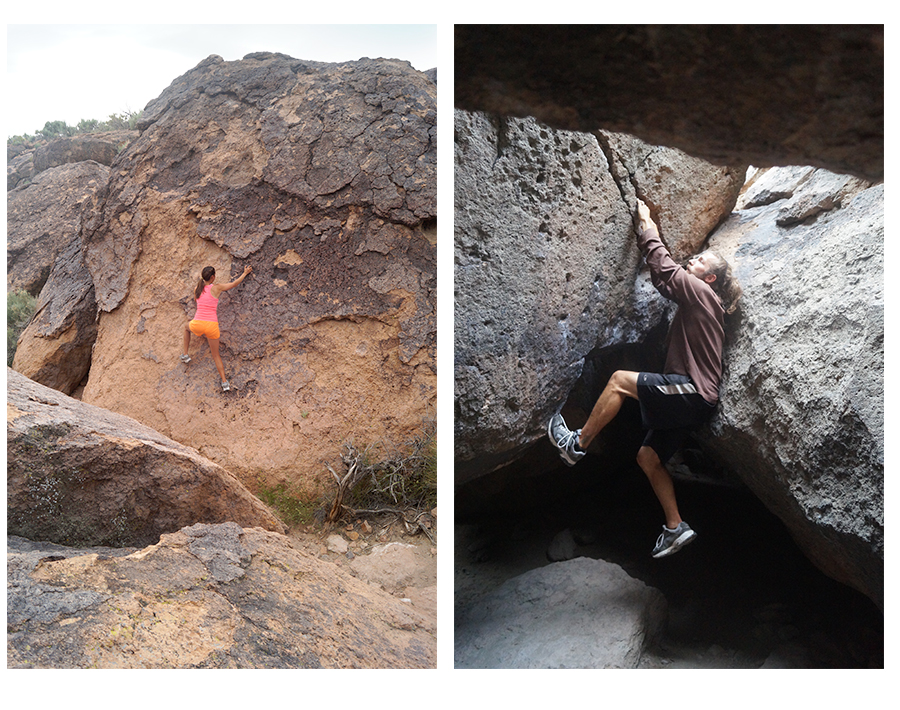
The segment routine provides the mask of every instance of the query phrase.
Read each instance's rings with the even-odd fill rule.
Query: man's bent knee
[[[638,372],[622,370],[616,370],[609,379],[609,385],[620,393],[634,398],[638,397],[637,387],[638,377]]]

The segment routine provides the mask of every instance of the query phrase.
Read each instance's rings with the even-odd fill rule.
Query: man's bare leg
[[[672,478],[664,464],[662,464],[656,452],[650,446],[642,446],[638,452],[637,461],[649,480],[653,490],[663,508],[667,526],[670,530],[676,528],[682,520],[678,508]]]
[[[621,370],[614,372],[593,408],[588,420],[582,428],[578,446],[585,451],[597,434],[616,416],[627,396],[638,399],[637,382],[638,376],[637,372]]]

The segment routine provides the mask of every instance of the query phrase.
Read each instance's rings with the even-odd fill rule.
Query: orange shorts
[[[220,336],[220,332],[218,323],[214,321],[191,320],[188,325],[191,332],[199,337],[204,336],[210,339],[218,339]]]

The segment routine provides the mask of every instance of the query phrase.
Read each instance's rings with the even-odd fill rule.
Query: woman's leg
[[[222,381],[222,383],[226,381],[223,364],[219,352],[219,338],[207,338],[211,353]]]
[[[187,324],[184,329],[183,344],[183,354],[188,356],[189,351],[191,336],[191,332]]]

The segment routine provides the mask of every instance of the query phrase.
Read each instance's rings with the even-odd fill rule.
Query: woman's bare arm
[[[246,266],[242,274],[232,282],[221,284],[214,284],[211,290],[215,291],[214,296],[217,297],[219,293],[229,290],[241,284],[247,275],[252,272],[252,266]]]

